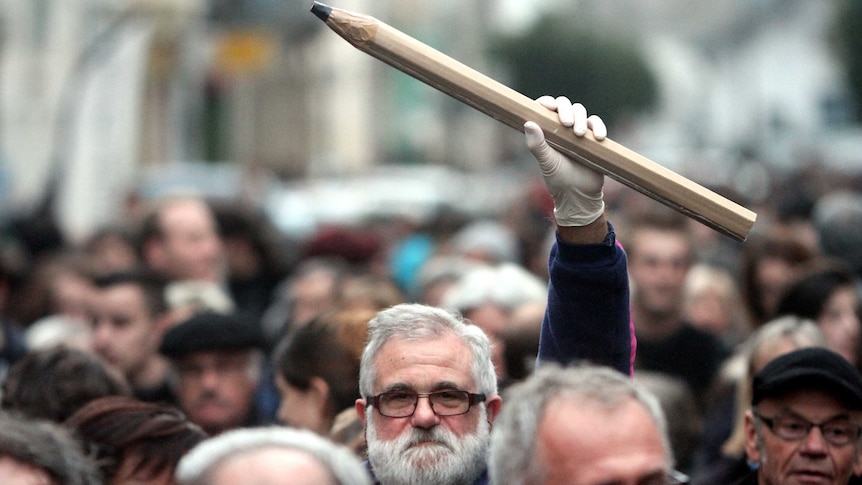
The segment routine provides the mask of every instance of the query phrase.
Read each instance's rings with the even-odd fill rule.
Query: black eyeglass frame
[[[474,405],[484,402],[488,397],[482,393],[471,393],[467,391],[452,389],[446,389],[427,393],[419,393],[408,390],[403,390],[387,391],[376,395],[372,397],[372,403],[374,407],[382,416],[392,418],[400,418],[413,416],[418,406],[419,398],[428,398],[431,409],[438,416],[457,416],[467,414]],[[407,394],[413,396],[413,405],[410,414],[396,415],[386,414],[381,410],[380,401],[382,397],[393,394]],[[440,413],[434,406],[434,399],[432,396],[442,395],[448,393],[455,393],[467,396],[467,407],[463,412],[451,413]]]
[[[843,446],[857,441],[862,435],[862,426],[856,425],[852,425],[848,428],[855,432],[855,435],[849,434],[846,442],[842,441],[834,442],[834,436],[831,440],[828,434],[823,427],[835,421],[835,419],[831,419],[823,422],[816,423],[799,416],[781,416],[767,417],[763,415],[758,411],[754,409],[753,413],[756,418],[766,424],[769,429],[777,436],[782,439],[788,441],[802,441],[809,435],[814,428],[819,428],[824,440],[834,446]],[[792,418],[804,424],[805,433],[797,437],[791,437],[776,429],[782,429],[777,426],[777,421],[783,418]]]

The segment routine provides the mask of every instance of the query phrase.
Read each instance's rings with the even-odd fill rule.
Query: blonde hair
[[[793,345],[794,349],[825,346],[826,342],[820,330],[813,321],[792,316],[784,316],[766,323],[751,335],[740,347],[736,354],[728,360],[725,370],[735,367],[737,373],[736,380],[736,400],[734,426],[731,435],[723,444],[721,450],[724,455],[734,457],[744,454],[746,438],[744,427],[744,416],[751,403],[751,388],[754,375],[769,361],[781,354],[776,352],[775,346],[783,341]]]
[[[683,309],[687,314],[686,319],[692,324],[718,336],[728,344],[734,346],[738,344],[750,334],[750,325],[742,302],[742,298],[735,281],[728,270],[714,265],[700,263],[691,267],[687,274],[683,290]],[[726,327],[719,329],[688,314],[692,306],[697,300],[711,294],[716,295],[727,318]]]

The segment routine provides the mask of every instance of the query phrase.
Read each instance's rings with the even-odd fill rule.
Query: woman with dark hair
[[[815,321],[825,337],[829,348],[839,353],[855,365],[860,366],[860,336],[862,329],[859,316],[860,300],[854,275],[848,267],[836,262],[831,262],[820,266],[802,276],[789,286],[783,294],[777,307],[777,315],[793,315]]]
[[[45,419],[56,422],[62,422],[80,408],[93,399],[114,395],[130,395],[131,391],[125,379],[119,374],[111,370],[95,356],[84,351],[63,346],[30,351],[12,367],[2,389],[2,409],[32,418]]]
[[[106,485],[134,484],[145,485],[174,485],[174,471],[181,457],[193,447],[208,437],[203,430],[188,420],[182,412],[170,405],[145,402],[123,396],[112,396],[94,400],[80,409],[66,421],[66,425],[73,429],[94,455]]]
[[[753,330],[780,315],[776,310],[781,296],[791,282],[795,281],[816,259],[817,254],[808,247],[796,240],[772,234],[752,237],[743,247],[740,256],[740,288]]]
[[[282,399],[277,418],[287,425],[308,429],[322,435],[329,435],[336,416],[345,409],[352,408],[359,395],[359,367],[367,331],[367,323],[376,313],[369,310],[344,310],[337,313],[325,314],[300,327],[295,328],[284,338],[275,350],[276,382]]]

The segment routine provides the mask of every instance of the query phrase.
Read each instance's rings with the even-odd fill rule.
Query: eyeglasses
[[[819,423],[815,423],[798,416],[780,416],[768,418],[755,411],[754,415],[768,426],[778,437],[790,441],[798,441],[807,437],[813,427],[819,428],[825,440],[835,446],[843,446],[857,439],[860,434],[860,427],[851,422],[841,418]]]
[[[466,414],[474,404],[484,402],[487,397],[483,394],[476,394],[458,390],[445,390],[428,393],[418,393],[407,390],[385,392],[374,396],[372,400],[374,406],[382,416],[396,418],[413,416],[417,407],[419,398],[427,398],[434,413],[439,416],[452,416]]]

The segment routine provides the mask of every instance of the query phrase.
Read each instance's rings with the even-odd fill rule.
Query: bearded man
[[[501,408],[489,340],[480,328],[449,311],[418,304],[403,304],[381,311],[369,322],[368,337],[360,368],[360,397],[355,407],[365,427],[368,465],[376,482],[382,485],[420,484],[427,485],[487,485],[487,459],[492,425]],[[575,361],[587,361],[630,374],[633,357],[626,258],[605,215],[602,190],[604,175],[576,163],[549,147],[537,123],[525,123],[527,145],[538,162],[555,203],[556,239],[550,258],[548,306],[543,324],[538,361],[552,361],[565,365]],[[590,132],[596,140],[603,140],[607,130],[599,117],[588,117],[582,104],[573,105],[567,98],[541,97],[539,103],[558,114],[561,123],[580,137]]]

